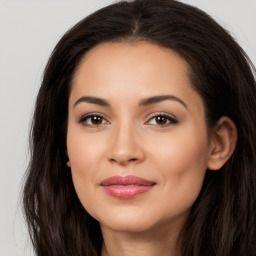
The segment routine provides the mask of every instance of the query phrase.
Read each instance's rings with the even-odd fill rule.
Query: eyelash
[[[103,124],[109,124],[109,123],[101,114],[95,113],[92,113],[82,116],[79,122],[80,123],[84,125],[85,126],[93,128],[97,127],[96,128]],[[99,118],[103,121],[104,120],[105,122],[104,123],[96,124],[92,124],[92,118],[96,118],[94,117]],[[89,125],[87,119],[91,119],[90,123]]]
[[[145,123],[148,125],[155,125],[161,127],[166,127],[177,124],[178,122],[178,120],[174,117],[168,113],[162,112],[158,113],[154,113],[149,116],[149,120]],[[156,118],[160,118],[158,117],[163,118],[169,123],[161,124],[157,124],[157,122]],[[150,124],[150,121],[154,120],[155,118],[155,124]]]
[[[178,123],[178,120],[169,114],[168,113],[164,113],[160,112],[162,113],[154,113],[150,115],[149,114],[148,121],[144,124],[149,125],[155,125],[161,127],[167,127],[171,125],[174,125]],[[109,124],[110,122],[105,119],[101,114],[95,113],[96,114],[92,113],[82,116],[79,122],[85,126],[93,128],[96,128],[102,125]],[[160,118],[159,117],[164,119],[164,120],[169,123],[161,124],[157,124],[157,122],[156,118]],[[102,123],[98,124],[93,124],[92,122],[92,118],[98,118],[98,120]],[[150,122],[155,119],[155,124],[151,124]],[[91,119],[89,124],[88,121],[89,119]]]

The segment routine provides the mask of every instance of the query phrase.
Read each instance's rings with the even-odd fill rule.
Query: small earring
[[[67,165],[70,169],[71,166],[70,161],[68,161],[67,164]]]

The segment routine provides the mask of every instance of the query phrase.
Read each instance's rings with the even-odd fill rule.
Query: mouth
[[[115,197],[119,199],[130,199],[135,197],[140,194],[145,193],[152,189],[156,184],[157,183],[142,178],[137,176],[130,175],[128,176],[113,176],[106,179],[101,182],[100,185],[108,195]]]

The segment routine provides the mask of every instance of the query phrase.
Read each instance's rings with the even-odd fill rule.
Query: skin
[[[67,142],[67,152],[69,157],[73,181],[78,196],[83,206],[100,224],[104,241],[102,249],[102,255],[120,255],[124,256],[133,255],[179,255],[179,251],[176,245],[178,235],[201,189],[207,168],[218,169],[226,160],[233,149],[230,145],[230,124],[229,120],[224,118],[219,126],[220,136],[209,136],[205,119],[205,114],[203,102],[199,94],[193,89],[188,76],[188,67],[186,62],[174,52],[142,41],[135,44],[123,43],[105,43],[99,45],[88,52],[81,63],[74,77],[69,102],[69,108]],[[130,199],[121,199],[113,197],[106,193],[100,184],[104,179],[116,175],[135,175],[154,182],[155,186],[147,192]],[[140,103],[145,99],[160,95],[171,95],[177,97],[144,105]],[[105,100],[109,106],[100,105],[96,102],[88,102],[80,99],[85,96],[96,97]],[[101,116],[94,123],[90,115]],[[160,115],[167,115],[162,120]],[[226,156],[222,153],[225,148]],[[158,123],[156,117],[161,119]]]

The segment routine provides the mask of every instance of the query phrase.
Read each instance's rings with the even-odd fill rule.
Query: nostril
[[[111,157],[110,162],[118,162],[113,158],[112,159]]]
[[[133,162],[137,160],[136,158],[132,158],[127,161],[132,162]]]
[[[131,158],[127,160],[121,159],[118,160],[114,158],[112,158],[111,157],[110,162],[115,163],[119,163],[121,165],[125,165],[132,162],[135,162],[139,159],[135,158]]]

